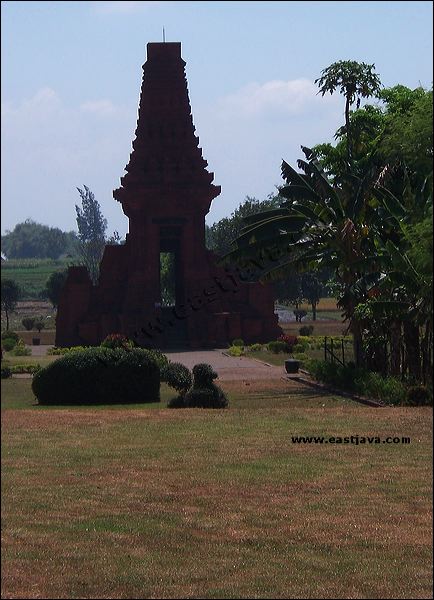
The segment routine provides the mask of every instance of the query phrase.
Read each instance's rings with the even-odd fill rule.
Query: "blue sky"
[[[293,165],[300,154],[300,146],[332,141],[334,132],[343,123],[343,99],[338,95],[320,97],[313,82],[334,60],[354,60],[374,64],[384,86],[432,87],[432,2],[271,2],[127,2],[32,2],[2,1],[2,233],[27,218],[66,230],[76,229],[74,205],[80,201],[76,188],[85,184],[96,194],[111,231],[127,232],[128,224],[119,204],[111,198],[128,161],[136,123],[138,102],[147,41],[161,41],[163,25],[167,41],[180,41],[187,74],[193,117],[203,154],[223,191],[214,201],[207,219],[209,223],[230,214],[247,195],[263,199],[281,184],[280,167],[282,157]]]

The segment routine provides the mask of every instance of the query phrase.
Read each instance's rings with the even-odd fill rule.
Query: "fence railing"
[[[345,367],[345,346],[344,339],[335,340],[331,337],[329,340],[325,335],[324,342],[324,360],[332,363],[336,362]]]

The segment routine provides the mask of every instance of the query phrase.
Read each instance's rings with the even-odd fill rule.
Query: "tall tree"
[[[50,227],[28,219],[26,221],[17,224],[12,231],[7,231],[1,238],[1,243],[2,251],[9,258],[48,258],[57,259],[63,254],[67,253],[73,255],[77,254],[78,239],[74,232],[64,232],[57,228]]]
[[[350,114],[351,106],[355,103],[358,110],[362,98],[367,98],[377,95],[380,90],[380,77],[374,72],[375,64],[370,65],[363,62],[359,63],[355,61],[339,61],[334,63],[322,71],[320,77],[314,81],[319,87],[320,92],[323,96],[327,93],[333,94],[337,89],[345,96],[345,123],[347,142],[347,157],[348,163],[351,163],[352,157],[352,139],[350,121]]]
[[[83,264],[87,267],[90,277],[94,284],[98,282],[99,268],[105,245],[105,237],[107,226],[107,221],[102,215],[99,204],[94,195],[87,186],[84,185],[84,190],[77,188],[82,201],[82,207],[75,206],[77,218],[78,236],[80,243],[79,249]]]
[[[60,295],[67,278],[67,270],[53,272],[49,277],[46,283],[46,295],[51,302],[54,308],[57,307],[60,299]]]
[[[281,199],[276,195],[270,195],[266,200],[260,201],[255,198],[247,196],[243,203],[229,216],[222,219],[212,225],[206,227],[206,243],[207,247],[221,257],[230,251],[232,242],[238,237],[244,225],[243,220],[247,217],[278,206]]]
[[[319,278],[314,272],[307,272],[302,275],[301,280],[301,284],[303,297],[308,301],[311,306],[312,310],[312,320],[316,321],[316,314],[317,306],[325,290],[324,285]]]
[[[14,311],[19,300],[21,295],[21,291],[18,285],[15,281],[10,279],[2,278],[1,281],[1,305],[2,309],[5,313],[6,319],[6,330],[9,330],[9,317],[10,313]]]

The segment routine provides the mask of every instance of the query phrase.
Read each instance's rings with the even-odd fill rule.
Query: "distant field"
[[[71,264],[71,260],[57,260],[45,259],[41,260],[35,259],[10,259],[1,263],[1,277],[12,279],[19,285],[22,290],[22,300],[35,300],[41,298],[41,294],[45,288],[46,282],[49,277],[53,272],[65,269]]]

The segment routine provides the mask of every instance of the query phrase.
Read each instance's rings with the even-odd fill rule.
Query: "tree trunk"
[[[432,342],[432,330],[429,324],[425,328],[425,332],[421,342],[422,364],[422,376],[423,384],[426,385],[430,382],[432,382],[432,358],[431,354]]]
[[[347,159],[349,164],[351,163],[352,151],[351,145],[350,124],[350,104],[349,97],[346,98],[345,113],[346,128],[347,146]]]
[[[410,321],[404,321],[404,336],[406,351],[407,364],[410,376],[414,378],[418,384],[421,380],[421,365],[420,342],[420,338],[419,327]]]
[[[365,364],[365,360],[362,343],[362,332],[361,325],[357,320],[353,320],[351,324],[351,331],[353,335],[354,360],[356,367],[363,367]]]
[[[397,377],[401,376],[401,353],[402,343],[401,326],[401,322],[396,321],[391,324],[390,331],[390,372],[392,376]]]
[[[6,331],[10,330],[9,329],[9,313],[7,309],[5,309],[6,321]]]
[[[312,303],[311,305],[312,311],[312,320],[315,321],[316,321],[316,308],[317,304],[316,303]]]

